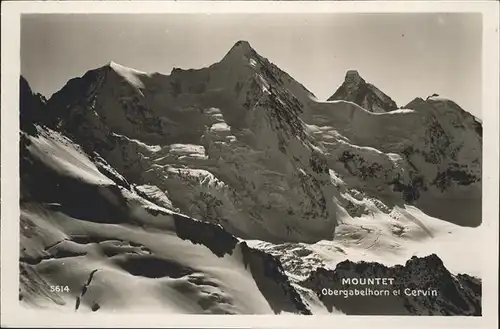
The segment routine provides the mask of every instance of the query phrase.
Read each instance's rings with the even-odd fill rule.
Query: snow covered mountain
[[[473,250],[465,250],[464,237],[472,241],[481,235],[481,122],[449,100],[437,98],[415,99],[403,109],[394,108],[391,99],[350,71],[334,101],[319,102],[310,91],[257,52],[246,41],[238,41],[220,62],[199,70],[173,69],[170,75],[141,72],[112,62],[71,80],[47,101],[34,93],[21,77],[21,297],[26,303],[45,306],[55,304],[80,310],[155,309],[176,313],[300,313],[335,312],[357,314],[373,312],[366,306],[347,310],[318,296],[315,273],[332,271],[343,260],[380,262],[388,266],[404,263],[408,258],[436,253],[444,262],[443,276],[454,281],[454,273],[467,273],[479,278]],[[451,306],[445,311],[423,298],[415,308],[403,300],[385,312],[420,314],[480,314],[477,307],[470,312],[471,303],[480,303],[480,295],[457,289],[457,294],[472,301],[465,306],[442,296]],[[70,286],[70,292],[51,293],[50,285]],[[454,254],[464,248],[464,257],[458,262]],[[475,292],[481,280],[470,278]]]
[[[159,311],[173,313],[208,313],[241,314],[280,313],[285,312],[311,314],[291,284],[277,259],[261,251],[248,247],[246,243],[230,234],[218,225],[202,222],[162,207],[144,198],[148,193],[131,185],[101,158],[91,157],[69,138],[36,122],[25,121],[25,126],[30,128],[21,132],[21,189],[20,300],[28,305],[40,307],[54,307],[85,312],[101,310],[122,310]],[[30,90],[22,89],[26,97]],[[21,107],[21,113],[28,109]]]

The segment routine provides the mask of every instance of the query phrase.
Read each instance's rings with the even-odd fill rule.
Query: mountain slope
[[[305,125],[298,117],[302,110],[302,103],[286,88],[287,84],[300,88],[299,84],[290,82],[275,72],[276,68],[250,48],[246,42],[235,45],[221,61],[205,69],[183,71],[175,68],[170,76],[144,74],[113,63],[85,74],[82,78],[69,83],[49,100],[48,105],[59,117],[58,127],[71,136],[89,153],[97,152],[130,181],[139,185],[157,185],[162,191],[183,190],[176,202],[180,210],[196,218],[212,219],[220,223],[231,232],[243,237],[253,236],[272,241],[316,241],[334,236],[336,206],[332,202],[333,190],[324,156],[307,133]]]
[[[20,299],[29,305],[48,307],[58,306],[79,311],[152,310],[174,313],[200,313],[249,314],[290,312],[309,314],[309,310],[289,282],[279,262],[273,257],[249,247],[219,226],[199,221],[158,206],[140,197],[134,186],[119,185],[100,171],[80,147],[64,135],[32,122],[34,130],[29,133],[21,131],[21,190]],[[67,291],[51,291],[50,286],[68,287]],[[109,176],[116,175],[115,181],[125,181],[119,174],[108,171]]]

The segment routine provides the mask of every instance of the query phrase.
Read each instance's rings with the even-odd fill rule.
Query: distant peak
[[[353,102],[371,112],[386,112],[396,110],[398,109],[397,104],[387,95],[372,84],[365,81],[361,76],[357,70],[351,69],[346,72],[344,82],[331,97],[327,99],[327,101],[342,100]]]
[[[256,53],[254,49],[253,49],[248,41],[242,40],[240,40],[236,42],[225,56],[224,59],[231,58],[241,58],[250,56],[255,54]]]
[[[253,50],[253,49],[248,41],[244,40],[240,40],[236,42],[232,48],[239,48],[249,50]]]
[[[357,70],[348,70],[346,73],[345,78],[345,82],[350,83],[354,83],[356,84],[365,82],[365,81],[361,76]]]

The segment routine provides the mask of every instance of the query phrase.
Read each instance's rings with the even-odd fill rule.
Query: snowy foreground
[[[47,101],[31,90],[27,82],[21,77],[21,189],[20,302],[27,307],[55,308],[69,311],[252,314],[316,313],[354,314],[481,315],[481,281],[479,249],[481,238],[481,197],[482,127],[480,121],[451,101],[437,97],[417,98],[401,109],[388,96],[353,71],[348,71],[345,82],[327,102],[320,102],[297,81],[254,51],[247,42],[239,41],[218,64],[199,70],[174,69],[170,75],[143,73],[112,62],[71,81]],[[391,285],[375,283],[359,285],[360,279],[391,278]]]

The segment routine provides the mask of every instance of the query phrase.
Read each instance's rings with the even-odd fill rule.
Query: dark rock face
[[[242,250],[245,267],[249,267],[251,272],[255,279],[258,287],[261,292],[267,299],[274,312],[278,314],[283,311],[310,315],[311,311],[307,307],[298,293],[291,285],[289,280],[283,269],[281,264],[278,259],[271,255],[249,247],[244,242],[240,244]]]
[[[404,266],[398,265],[391,267],[387,267],[378,263],[361,262],[357,263],[346,261],[339,263],[334,271],[319,268],[300,284],[316,292],[320,299],[328,309],[335,308],[347,314],[358,315],[458,315],[481,316],[481,283],[480,279],[466,275],[455,276],[448,271],[437,255],[433,254],[422,258],[412,257]],[[393,280],[384,282],[369,282],[364,279],[384,278]],[[328,290],[337,291],[339,295],[324,293]],[[346,291],[349,295],[339,294]]]
[[[132,275],[150,278],[163,278],[161,277],[179,278],[193,273],[193,269],[186,268],[173,261],[163,259],[152,256],[144,255],[120,255],[112,258],[113,262],[114,263]]]
[[[231,255],[237,243],[237,239],[226,231],[221,226],[201,221],[196,221],[190,218],[175,213],[173,216],[174,217],[177,235],[182,239],[187,239],[196,244],[202,244],[206,246],[215,254],[219,257],[223,257],[226,253]]]
[[[329,101],[340,100],[351,101],[371,112],[386,112],[399,109],[397,105],[391,98],[371,84],[366,82],[359,74],[357,71],[352,70],[347,72],[343,83],[339,88],[328,100]]]
[[[438,173],[432,184],[438,187],[442,190],[446,189],[451,185],[453,181],[460,185],[469,185],[476,182],[480,182],[480,177],[471,174],[465,170],[461,170],[457,165],[455,168],[448,168],[444,171]]]
[[[364,181],[370,177],[373,177],[383,170],[383,168],[380,164],[376,163],[369,163],[360,156],[356,154],[353,154],[348,151],[344,151],[342,155],[339,159],[344,165],[346,169],[350,174],[361,177]]]
[[[35,134],[34,123],[43,124],[50,124],[50,122],[46,105],[46,99],[42,95],[33,93],[28,83],[22,75],[20,78],[20,123],[21,129],[28,131]]]

